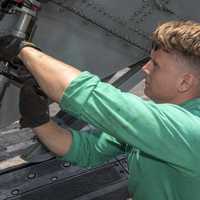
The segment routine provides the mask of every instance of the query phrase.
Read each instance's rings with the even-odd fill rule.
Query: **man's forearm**
[[[58,126],[52,121],[49,122],[33,129],[33,130],[37,136],[38,136],[41,141],[49,150],[53,152],[57,155],[59,156],[63,156],[70,148],[72,141],[72,137],[70,132],[69,131]]]
[[[44,92],[53,100],[57,102],[61,99],[62,96],[65,89],[69,86],[70,82],[80,74],[79,70],[73,67],[55,59],[33,48],[29,47],[24,47],[21,51],[19,55],[18,55],[32,75],[33,75]]]

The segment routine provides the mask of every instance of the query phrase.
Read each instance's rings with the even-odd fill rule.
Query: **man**
[[[171,21],[157,27],[152,36],[153,42],[150,61],[144,65],[143,70],[145,74],[145,94],[154,101],[146,101],[130,93],[124,93],[110,85],[100,81],[98,77],[86,72],[81,72],[77,69],[44,54],[23,41],[10,39],[7,44],[1,45],[0,51],[1,57],[7,60],[17,55],[24,63],[27,68],[33,75],[42,89],[50,98],[59,103],[62,109],[88,122],[102,131],[95,134],[81,134],[75,130],[68,131],[59,127],[49,119],[45,99],[36,93],[31,85],[27,84],[21,91],[20,108],[24,125],[32,128],[44,144],[52,151],[63,159],[85,167],[98,165],[123,152],[128,155],[129,177],[129,190],[135,200],[173,200],[199,200],[200,196],[199,186],[200,182],[200,100],[199,96],[200,92],[200,24],[189,21]],[[39,105],[38,111],[31,109]]]

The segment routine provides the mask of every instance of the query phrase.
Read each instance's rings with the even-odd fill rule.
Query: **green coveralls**
[[[62,109],[87,122],[103,131],[97,134],[82,134],[72,129],[73,142],[69,152],[61,158],[78,165],[86,167],[99,165],[119,154],[126,152],[128,157],[129,175],[129,190],[134,196],[134,200],[200,200],[200,99],[196,99],[188,101],[180,105],[168,104],[157,104],[151,101],[146,101],[130,93],[125,93],[109,84],[101,82],[99,78],[87,72],[82,72],[79,77],[72,81],[70,85],[65,91],[61,100],[60,105]]]

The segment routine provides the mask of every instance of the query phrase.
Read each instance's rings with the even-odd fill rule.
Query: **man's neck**
[[[178,105],[183,103],[189,100],[196,99],[196,98],[200,98],[199,94],[198,96],[196,95],[185,95],[183,96],[175,97],[177,98],[170,100],[172,101],[166,102],[168,103],[177,104]]]

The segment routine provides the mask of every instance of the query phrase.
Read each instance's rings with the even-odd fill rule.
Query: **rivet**
[[[28,179],[33,179],[37,176],[36,175],[35,173],[31,173],[29,174],[28,175]]]
[[[11,193],[13,195],[18,195],[20,191],[19,189],[14,189],[16,190],[12,190]]]
[[[64,162],[63,165],[63,167],[70,167],[71,165],[71,163],[69,162]]]
[[[52,177],[51,180],[53,182],[57,180],[59,178],[57,177]]]
[[[64,12],[65,10],[65,9],[60,7],[59,9],[58,7],[58,12]]]

